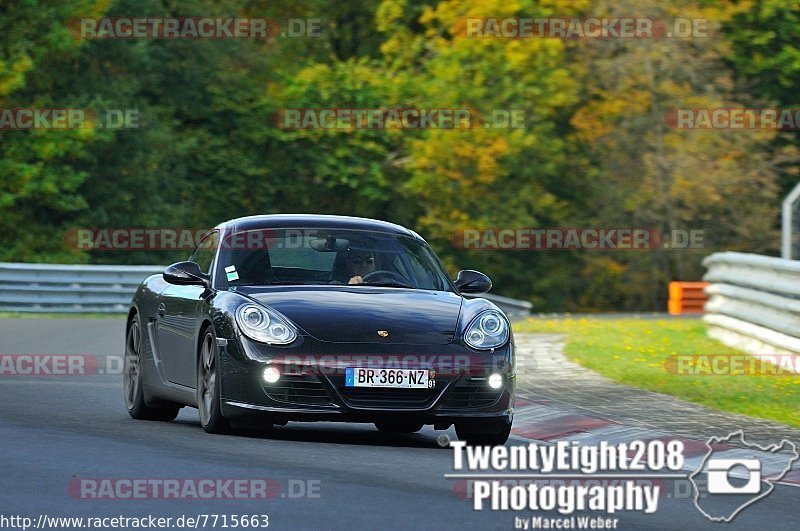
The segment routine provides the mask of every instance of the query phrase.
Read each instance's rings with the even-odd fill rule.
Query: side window
[[[210,273],[211,266],[217,249],[218,233],[215,231],[210,233],[199,243],[197,248],[189,260],[195,262],[200,266],[201,272]]]

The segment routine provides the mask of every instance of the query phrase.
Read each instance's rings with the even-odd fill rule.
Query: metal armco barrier
[[[164,268],[160,266],[118,266],[0,263],[0,311],[30,312],[81,313],[117,313],[126,312],[136,289],[140,282],[151,275],[161,273]]]
[[[709,335],[731,346],[755,355],[800,354],[800,261],[790,260],[745,253],[723,252],[706,257],[703,262],[708,271],[704,278],[710,285],[705,289],[709,299],[706,304],[704,320],[709,326]]]
[[[529,316],[533,306],[529,301],[524,301],[492,294],[481,294],[479,295],[465,295],[465,297],[470,299],[477,298],[484,298],[492,302],[502,310],[511,319],[524,318]]]
[[[20,312],[87,313],[123,313],[127,311],[136,287],[148,276],[161,273],[166,266],[75,265],[28,264],[20,263],[0,263],[0,311]],[[479,296],[492,301],[512,318],[524,317],[530,313],[532,306],[530,302],[489,294]]]

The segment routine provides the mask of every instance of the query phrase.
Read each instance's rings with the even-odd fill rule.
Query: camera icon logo
[[[695,506],[704,516],[713,522],[730,522],[743,510],[768,496],[775,488],[775,484],[791,471],[800,459],[795,443],[783,438],[778,444],[761,445],[749,442],[745,438],[742,430],[737,430],[724,437],[712,437],[706,441],[707,452],[695,470],[687,477],[693,485]]]
[[[707,489],[709,494],[759,494],[761,487],[761,462],[757,459],[710,459],[708,462],[707,477]],[[748,472],[747,483],[737,486],[731,483],[731,472],[742,468]]]

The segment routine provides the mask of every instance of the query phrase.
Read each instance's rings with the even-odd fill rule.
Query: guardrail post
[[[782,249],[781,256],[785,259],[796,259],[800,258],[800,253],[794,250],[795,234],[794,226],[797,221],[795,218],[795,205],[800,199],[800,182],[788,195],[784,200],[782,204]],[[800,226],[797,231],[800,232]]]

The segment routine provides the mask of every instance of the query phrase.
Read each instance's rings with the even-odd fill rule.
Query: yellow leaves
[[[530,58],[530,50],[523,47],[523,43],[519,41],[510,42],[504,49],[503,52],[504,63],[506,68],[513,69],[519,68],[528,62]]]
[[[470,155],[474,156],[476,162],[477,172],[477,181],[486,184],[492,183],[498,175],[499,171],[499,165],[498,160],[508,152],[508,143],[504,137],[497,137],[484,146],[474,146],[470,151]]]
[[[541,68],[542,64],[554,63],[560,59],[564,49],[563,42],[559,39],[547,39],[535,38],[533,39],[516,39],[494,40],[494,48],[500,47],[503,59],[503,68],[507,71],[516,71],[524,75],[532,69]],[[496,53],[493,48],[489,53]]]
[[[453,35],[466,35],[466,19],[514,17],[522,7],[520,2],[513,0],[508,1],[498,0],[471,0],[465,1],[452,0],[440,2],[434,9],[426,7],[420,20],[423,24],[430,25],[438,24],[449,28]]]
[[[378,86],[386,81],[375,76],[375,68],[365,60],[353,60],[333,67],[329,64],[315,63],[298,70],[294,75],[296,87],[313,87],[314,92],[313,97],[316,102],[316,107],[326,106],[337,107],[343,106],[339,94],[346,92],[359,93],[363,88]],[[273,84],[270,88],[278,97],[283,87]],[[298,106],[297,102],[285,101],[288,106]],[[289,91],[290,97],[285,99],[290,100],[293,93]]]
[[[314,64],[300,70],[295,74],[298,80],[307,83],[309,82],[322,80],[330,77],[330,66],[323,64]]]
[[[25,73],[33,68],[33,60],[27,55],[21,55],[10,61],[0,61],[0,96],[4,96],[9,94],[14,90],[24,85],[25,77]]]
[[[699,19],[708,20],[712,23],[727,22],[734,16],[741,13],[746,13],[752,10],[756,4],[756,0],[720,0],[703,6],[683,5],[673,5],[668,11],[673,17],[688,19]]]
[[[377,8],[375,17],[376,29],[381,32],[389,32],[392,28],[393,24],[401,20],[407,4],[405,0],[384,0]]]
[[[27,55],[22,56],[17,58],[15,62],[13,62],[10,69],[12,73],[19,74],[23,74],[29,70],[33,67],[33,62],[31,58]]]
[[[108,10],[111,4],[112,0],[94,0],[86,5],[86,11],[80,15],[86,17],[100,17],[104,15]]]
[[[398,59],[402,57],[407,60],[413,57],[415,47],[413,42],[419,38],[410,33],[404,22],[404,14],[407,8],[407,2],[403,0],[385,0],[377,7],[375,18],[377,31],[386,34],[386,40],[381,44],[380,49],[384,57]]]
[[[652,96],[651,92],[642,88],[631,88],[617,92],[600,91],[597,98],[591,101],[577,111],[571,119],[571,123],[577,131],[576,135],[587,142],[596,142],[610,134],[614,131],[620,121],[626,119],[649,112],[652,104]]]
[[[461,186],[468,186],[474,184],[491,184],[501,172],[500,161],[509,151],[508,141],[501,135],[490,134],[483,130],[454,131],[450,130],[439,130],[430,133],[429,137],[412,142],[411,152],[413,167],[431,174],[446,176],[450,181],[455,181]]]
[[[381,53],[385,56],[395,56],[405,48],[405,44],[398,34],[393,34],[385,40],[380,46]]]

